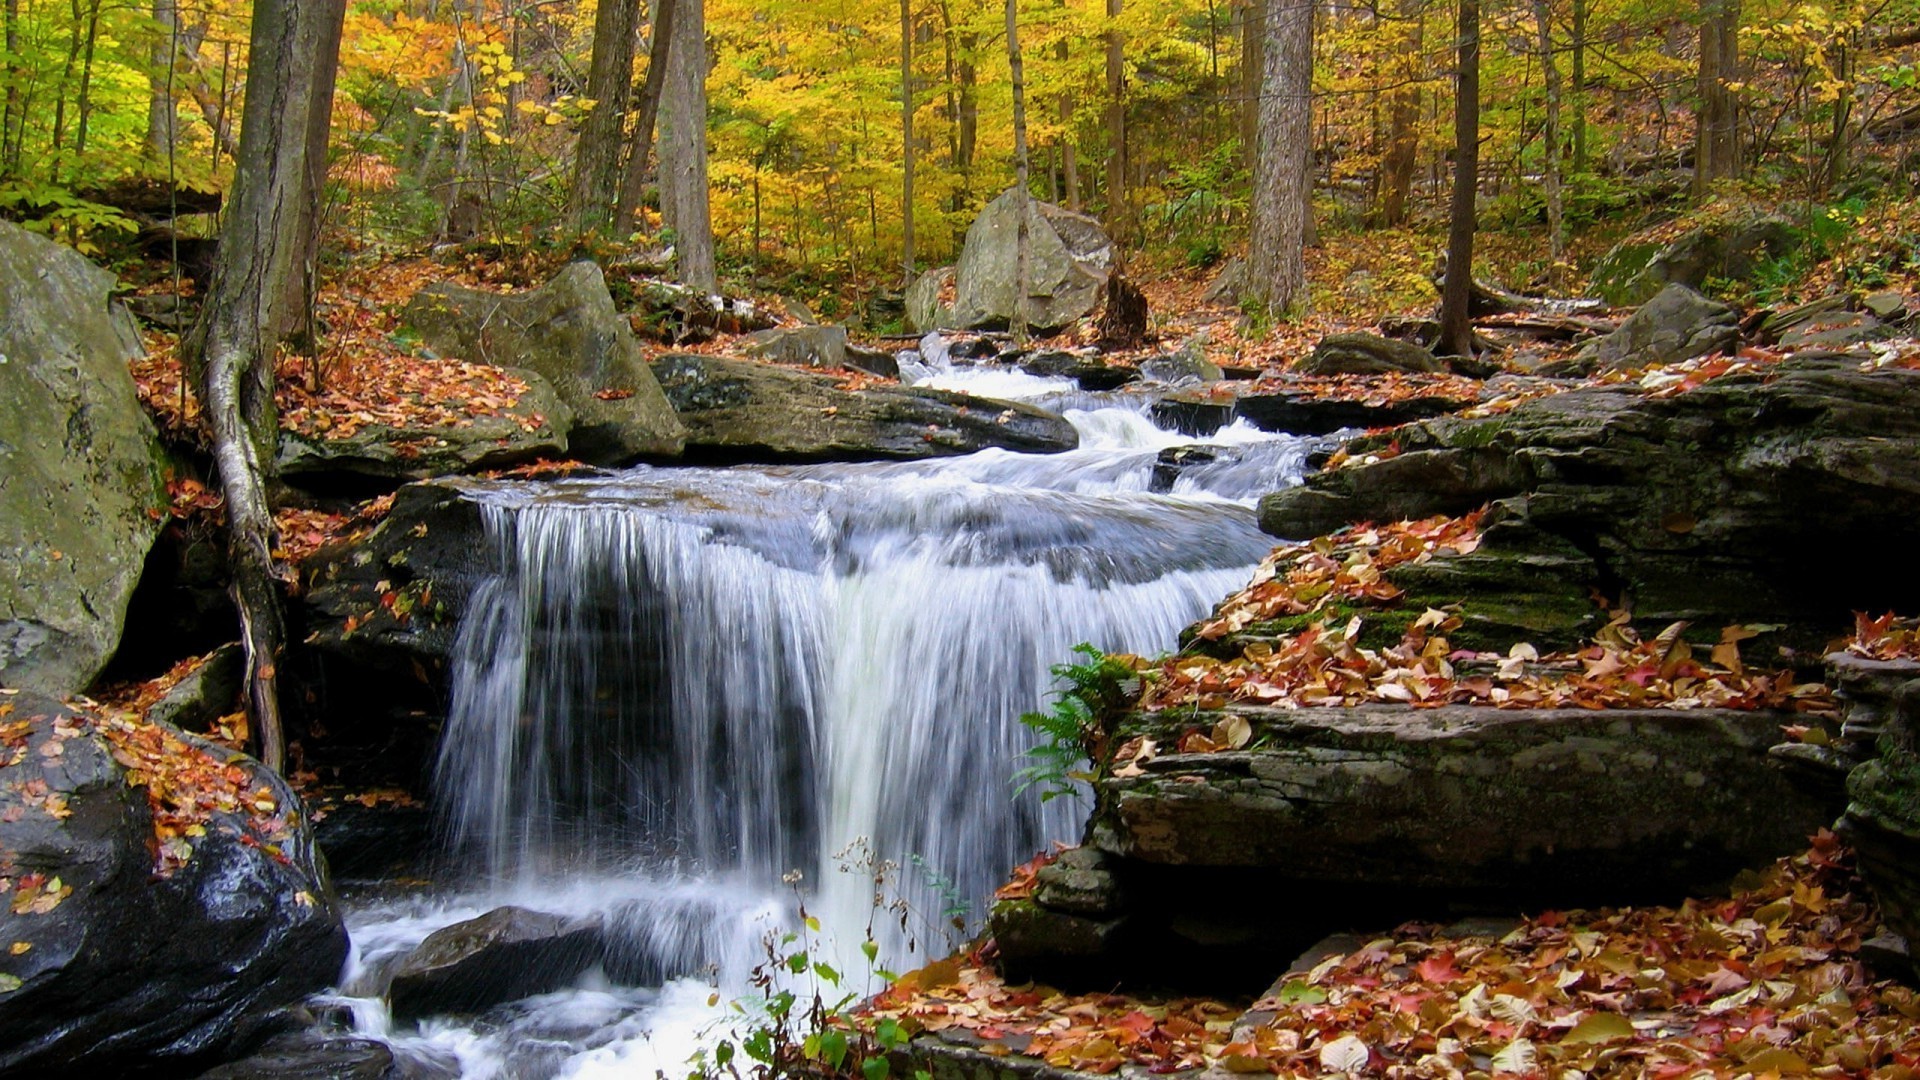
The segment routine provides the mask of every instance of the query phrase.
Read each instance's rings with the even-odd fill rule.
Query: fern
[[[1065,687],[1055,692],[1050,710],[1024,713],[1019,720],[1042,740],[1026,753],[1031,763],[1014,773],[1015,795],[1039,785],[1042,802],[1076,793],[1075,783],[1092,779],[1092,773],[1077,767],[1083,762],[1095,760],[1102,736],[1101,723],[1105,716],[1123,707],[1139,695],[1140,681],[1135,671],[1126,663],[1085,642],[1075,646],[1073,651],[1088,658],[1085,662],[1054,665],[1050,671]]]

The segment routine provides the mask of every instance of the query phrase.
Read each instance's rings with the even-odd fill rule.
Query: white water
[[[770,934],[799,929],[799,906],[819,918],[828,940],[807,943],[847,975],[850,991],[878,989],[857,946],[871,933],[883,967],[906,971],[977,931],[987,898],[1009,868],[1054,840],[1074,841],[1086,807],[1012,792],[1032,736],[1016,717],[1043,704],[1056,665],[1082,640],[1116,651],[1155,652],[1237,586],[1272,543],[1253,526],[1251,498],[1296,481],[1304,446],[1236,425],[1206,442],[1231,448],[1218,463],[1187,470],[1168,495],[1149,494],[1155,454],[1197,440],[1153,427],[1139,397],[1079,394],[1066,382],[942,364],[926,382],[1035,401],[1064,414],[1082,435],[1081,450],[1047,457],[993,451],[925,463],[726,469],[636,469],[613,478],[530,485],[478,485],[499,572],[477,592],[460,636],[437,785],[452,847],[479,872],[461,894],[364,906],[349,916],[355,949],[340,990],[362,1033],[385,1038],[408,1059],[467,1077],[679,1076],[689,1055],[726,1020],[725,1001],[741,994]],[[500,1007],[481,1017],[394,1025],[377,999],[386,969],[432,931],[506,903],[605,920],[614,953],[575,987]]]

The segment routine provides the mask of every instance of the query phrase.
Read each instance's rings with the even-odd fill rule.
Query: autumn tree
[[[1473,331],[1469,311],[1478,189],[1480,94],[1480,0],[1457,0],[1455,131],[1455,156],[1446,267],[1442,287],[1439,339],[1435,351],[1443,355],[1472,357]]]
[[[252,11],[251,69],[234,176],[216,264],[203,311],[186,347],[200,376],[200,388],[225,501],[234,598],[240,614],[247,665],[247,692],[261,760],[276,771],[284,766],[285,746],[276,678],[285,636],[273,550],[273,523],[266,483],[277,437],[274,401],[275,327],[282,325],[291,282],[301,273],[301,207],[312,198],[312,129],[332,103],[316,91],[332,86],[333,70],[322,70],[329,41],[338,41],[346,0],[259,0]]]
[[[1731,84],[1738,79],[1739,0],[1700,0],[1698,91],[1693,187],[1696,197],[1706,197],[1715,181],[1734,178],[1740,174],[1740,143],[1737,122],[1737,104]]]
[[[1016,175],[1014,209],[1016,217],[1016,270],[1011,329],[1016,342],[1024,343],[1028,330],[1028,301],[1031,288],[1030,260],[1031,256],[1030,219],[1032,213],[1029,192],[1030,172],[1025,109],[1025,87],[1024,60],[1020,44],[1017,0],[1005,0],[1006,38],[1012,84]]]
[[[1264,312],[1286,315],[1304,308],[1306,299],[1304,269],[1310,172],[1313,11],[1313,0],[1266,0],[1264,64],[1256,139],[1258,148],[1253,189],[1252,224],[1242,302]]]
[[[635,116],[614,219],[623,227],[630,221],[642,200],[669,63],[675,39],[674,31],[680,0],[654,0],[648,71],[634,109]]]
[[[586,95],[594,102],[582,126],[576,146],[571,202],[575,229],[582,233],[602,231],[614,225],[621,182],[621,165],[625,144],[623,127],[626,119],[635,51],[639,0],[603,0],[597,8]]]
[[[708,100],[706,88],[707,58],[705,0],[678,0],[669,50],[661,110],[660,177],[662,213],[666,224],[674,230],[678,276],[683,283],[708,291],[717,291],[718,283],[710,205],[707,135]]]

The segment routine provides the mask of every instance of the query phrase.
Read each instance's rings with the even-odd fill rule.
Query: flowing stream
[[[687,1057],[726,1020],[725,1001],[742,994],[771,934],[800,930],[802,906],[823,928],[806,946],[835,962],[853,992],[880,988],[860,943],[876,942],[879,967],[907,971],[977,932],[993,889],[1010,868],[1054,840],[1075,841],[1087,807],[1013,790],[1032,735],[1016,718],[1045,702],[1051,669],[1084,640],[1109,650],[1156,653],[1244,579],[1273,542],[1255,528],[1251,500],[1298,480],[1306,444],[1235,424],[1205,442],[1227,448],[1216,462],[1187,469],[1167,494],[1151,493],[1156,453],[1197,440],[1152,425],[1145,395],[1094,395],[1004,369],[955,369],[931,347],[921,383],[1031,401],[1064,415],[1082,435],[1079,451],[1042,457],[994,451],[925,463],[631,470],[613,477],[479,489],[497,573],[479,590],[461,628],[436,787],[453,851],[476,875],[461,892],[364,903],[349,913],[354,949],[340,992],[359,1033],[385,1039],[403,1056],[471,1078],[683,1075]],[[572,987],[466,1017],[394,1023],[378,1000],[384,971],[432,931],[507,903],[604,922],[609,958]]]

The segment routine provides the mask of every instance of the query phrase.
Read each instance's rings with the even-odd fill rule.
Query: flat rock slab
[[[744,361],[692,354],[672,354],[655,361],[652,368],[687,429],[688,458],[721,462],[792,462],[910,460],[965,454],[995,446],[1014,451],[1048,453],[1075,449],[1079,440],[1069,422],[1032,406],[931,389],[886,388],[857,391],[842,389],[835,378]]]
[[[508,906],[434,932],[403,961],[394,973],[388,997],[396,1016],[415,1017],[432,1014],[479,1012],[493,1005],[562,988],[600,958],[605,949],[601,924]]]
[[[1767,763],[1766,751],[1790,715],[1718,710],[1502,710],[1468,707],[1415,710],[1399,707],[1288,710],[1246,707],[1231,710],[1252,725],[1254,751],[1160,755],[1137,777],[1103,779],[1091,836],[1097,848],[1146,864],[1271,868],[1302,881],[1465,890],[1506,889],[1584,898],[1704,887],[1803,847],[1806,836],[1832,822],[1840,807],[1801,792]],[[1157,731],[1169,746],[1186,727],[1211,725],[1218,715],[1181,713],[1132,717],[1123,734]]]

